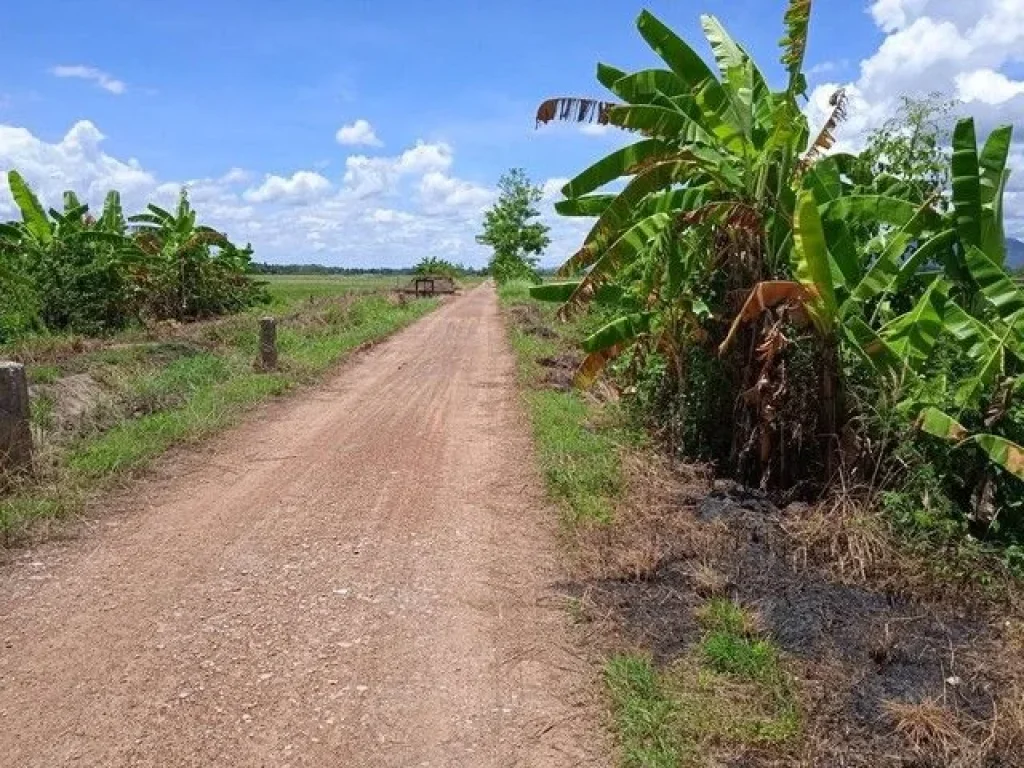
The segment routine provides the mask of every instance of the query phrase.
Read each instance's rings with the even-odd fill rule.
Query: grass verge
[[[16,543],[34,521],[75,512],[90,495],[126,473],[142,469],[172,446],[205,438],[232,424],[255,405],[299,385],[313,381],[356,348],[381,339],[416,320],[438,305],[435,300],[400,302],[385,294],[351,289],[338,280],[335,293],[301,297],[291,288],[273,296],[271,307],[208,323],[161,329],[141,337],[138,331],[92,344],[44,339],[20,344],[18,350],[0,352],[26,361],[32,386],[33,428],[37,451],[37,474],[29,481],[13,481],[0,499],[0,535],[7,546]],[[261,373],[253,368],[258,346],[257,317],[271,312],[281,319],[278,342],[281,364],[275,373]]]
[[[551,494],[566,510],[577,570],[587,579],[625,579],[640,584],[657,581],[660,567],[672,561],[662,539],[685,540],[693,525],[675,525],[680,511],[668,510],[660,483],[675,477],[653,457],[640,429],[633,427],[611,391],[585,394],[571,388],[572,374],[579,362],[579,341],[600,318],[568,323],[557,323],[553,308],[530,299],[527,285],[512,283],[500,291],[534,434],[537,457]],[[700,635],[666,660],[647,653],[614,653],[603,668],[620,748],[620,762],[627,768],[670,768],[718,764],[710,762],[753,751],[786,755],[800,739],[802,724],[795,683],[782,653],[761,626],[756,614],[728,600],[716,597],[694,612]],[[577,621],[588,612],[586,599],[569,604]],[[703,478],[693,478],[693,487],[703,487]],[[618,638],[609,641],[613,649],[621,647]]]
[[[576,342],[581,332],[578,324],[557,322],[554,317],[555,307],[531,300],[526,283],[513,282],[500,287],[499,296],[510,322],[510,339],[517,358],[518,368],[532,425],[538,460],[551,495],[565,506],[567,522],[571,525],[608,522],[612,518],[616,499],[621,495],[624,485],[620,454],[622,446],[640,441],[640,433],[629,426],[619,408],[613,403],[582,394],[571,387],[571,375],[578,363]]]

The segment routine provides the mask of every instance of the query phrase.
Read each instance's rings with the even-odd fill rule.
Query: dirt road
[[[164,463],[154,478],[138,483],[85,535],[25,553],[0,573],[0,766],[468,766],[596,766],[605,752],[586,687],[592,672],[573,652],[565,608],[553,587],[559,576],[555,523],[532,468],[528,432],[516,404],[513,366],[492,288],[485,284],[346,366],[327,386],[277,405],[201,450]]]

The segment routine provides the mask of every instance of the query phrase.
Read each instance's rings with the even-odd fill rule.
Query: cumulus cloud
[[[1024,93],[1024,82],[1013,81],[1002,73],[989,69],[979,69],[974,71],[958,74],[955,80],[958,98],[965,102],[980,102],[991,105],[1000,105]]]
[[[233,167],[218,179],[222,183],[228,185],[239,184],[247,182],[252,178],[252,174],[241,168]]]
[[[495,195],[494,191],[471,182],[451,177],[439,171],[431,171],[424,175],[419,184],[420,201],[425,212],[438,215],[470,216],[481,213],[493,200]]]
[[[1024,81],[1013,80],[1013,68],[1024,60],[1024,3],[1014,0],[872,0],[868,12],[886,36],[875,52],[861,62],[858,80],[845,84],[851,99],[851,121],[842,131],[848,146],[857,146],[871,129],[878,127],[896,108],[899,96],[941,92],[965,101],[965,111],[976,114],[982,129],[990,129],[998,122],[1017,122],[1024,117]],[[821,83],[813,92],[809,112],[813,122],[821,125],[828,111],[827,99],[840,83]]]
[[[362,154],[347,157],[343,179],[345,189],[358,198],[366,198],[395,193],[404,178],[436,172],[446,172],[453,164],[453,149],[446,143],[428,143],[421,140],[398,156],[388,157],[368,157]]]
[[[243,195],[244,200],[257,203],[274,202],[284,202],[292,204],[308,203],[322,197],[331,190],[331,182],[320,174],[309,171],[298,171],[288,178],[268,174],[261,185],[246,190]]]
[[[0,168],[17,170],[28,179],[45,199],[55,203],[65,189],[74,189],[85,198],[100,199],[109,189],[117,189],[129,196],[152,190],[156,185],[155,176],[142,168],[135,159],[120,160],[105,153],[100,147],[105,137],[92,122],[84,120],[75,123],[60,141],[53,143],[44,142],[25,128],[0,124]],[[13,211],[13,205],[7,186],[0,184],[0,210]]]
[[[366,119],[358,119],[353,123],[342,126],[336,133],[336,142],[344,146],[363,146],[380,147],[384,144],[377,136],[371,124]]]
[[[541,185],[542,197],[542,202],[547,203],[552,203],[563,198],[562,189],[565,185],[569,183],[570,179],[566,178],[552,178],[547,180]]]
[[[51,72],[55,77],[81,79],[93,82],[97,86],[113,94],[122,95],[127,89],[125,82],[112,76],[108,73],[94,67],[81,65],[60,65],[52,68]]]

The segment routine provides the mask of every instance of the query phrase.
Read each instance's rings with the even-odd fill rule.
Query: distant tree
[[[911,186],[914,197],[922,201],[934,198],[938,208],[949,208],[948,193],[951,185],[950,170],[952,127],[952,112],[957,102],[937,92],[923,97],[902,96],[899,110],[878,129],[869,135],[866,148],[861,157],[874,176],[889,176]]]
[[[413,267],[414,274],[427,275],[432,275],[454,279],[464,273],[464,269],[446,260],[434,257],[425,257]]]
[[[490,274],[500,283],[518,279],[525,279],[538,282],[537,268],[538,256],[550,245],[549,227],[535,219],[541,214],[537,206],[541,199],[542,193],[540,187],[532,184],[523,169],[513,169],[502,176],[499,182],[499,197],[496,203],[485,215],[483,232],[477,237],[477,242],[493,247],[494,253],[489,264]]]

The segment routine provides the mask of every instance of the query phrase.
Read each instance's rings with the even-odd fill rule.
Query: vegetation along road
[[[608,749],[587,726],[601,720],[589,713],[588,668],[569,649],[565,611],[551,590],[559,575],[554,523],[529,459],[529,439],[516,405],[514,369],[492,286],[486,283],[351,363],[323,388],[271,407],[264,416],[158,468],[154,476],[125,493],[90,535],[37,548],[4,571],[0,588],[0,754],[5,765],[285,766],[601,765]]]

